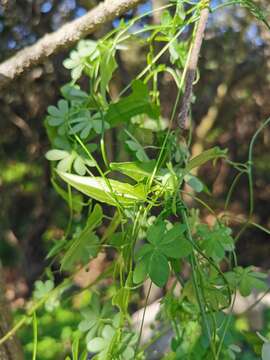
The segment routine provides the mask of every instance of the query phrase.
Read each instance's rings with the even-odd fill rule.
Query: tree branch
[[[75,20],[64,25],[58,30],[43,37],[33,45],[20,50],[19,52],[9,59],[0,64],[0,89],[2,89],[24,72],[33,66],[39,64],[46,58],[62,50],[71,46],[79,40],[91,33],[92,33],[104,24],[123,14],[129,10],[135,7],[140,3],[144,2],[146,0],[106,0],[83,16]]]
[[[179,121],[180,127],[187,130],[189,126],[188,121],[188,114],[191,101],[192,91],[198,63],[199,56],[201,48],[206,26],[209,14],[209,7],[207,6],[202,9],[198,25],[195,36],[194,41],[189,60],[185,81],[185,89],[179,115]]]

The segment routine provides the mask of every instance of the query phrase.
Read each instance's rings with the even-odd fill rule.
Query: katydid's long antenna
[[[179,116],[178,118],[180,127],[184,129],[188,129],[190,125],[189,123],[188,114],[191,100],[193,85],[195,77],[198,61],[203,39],[208,18],[209,14],[209,0],[203,0],[201,4],[202,8],[195,36],[194,41],[189,60],[189,62],[185,79],[185,88],[181,106]]]

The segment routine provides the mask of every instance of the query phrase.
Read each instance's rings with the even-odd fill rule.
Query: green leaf
[[[45,155],[46,159],[50,161],[56,161],[61,160],[67,157],[70,154],[66,151],[57,149],[51,149],[53,150],[49,150]]]
[[[149,158],[143,148],[139,149],[141,150],[136,151],[136,156],[139,161],[144,162],[150,161],[149,160]]]
[[[141,259],[136,266],[133,275],[133,282],[136,284],[138,284],[144,281],[148,274],[149,263],[150,257],[151,259],[151,254],[148,254]]]
[[[123,287],[119,289],[113,297],[112,300],[112,305],[117,306],[121,312],[121,313],[126,315],[129,302],[130,295],[130,291],[127,287]],[[130,284],[131,286],[131,283]]]
[[[136,156],[138,160],[142,162],[146,162],[150,161],[150,160],[147,155],[143,147],[136,141],[136,142],[133,140],[127,140],[126,143],[131,150],[134,151]]]
[[[48,123],[50,126],[57,127],[64,124],[67,120],[68,115],[69,113],[69,109],[68,102],[65,100],[62,99],[57,102],[58,107],[53,106],[49,106],[48,109]]]
[[[101,94],[105,100],[106,102],[106,90],[109,83],[112,77],[113,73],[117,67],[117,64],[115,60],[115,52],[112,48],[108,47],[102,51],[100,63],[100,71],[101,75],[100,84],[100,88]]]
[[[117,206],[118,202],[124,205],[132,205],[137,202],[144,201],[146,200],[145,186],[141,185],[133,186],[129,184],[116,181],[117,180],[106,179],[99,177],[84,177],[58,171],[58,175],[66,182],[72,186],[76,189],[89,196],[99,201],[112,205]]]
[[[83,332],[87,332],[86,341],[87,343],[91,340],[98,334],[99,334],[101,330],[104,326],[104,318],[112,317],[112,308],[110,304],[111,303],[107,303],[101,308],[100,304],[101,302],[99,297],[94,293],[92,294],[90,306],[85,310],[81,312],[83,319],[79,324],[79,330]]]
[[[97,337],[97,338],[92,339],[87,345],[88,350],[91,352],[96,353],[94,352],[99,352],[105,348],[106,346],[106,341],[102,338]]]
[[[82,196],[81,194],[72,194],[71,205],[72,209],[77,212],[81,212],[83,205],[84,207]],[[56,192],[70,205],[69,195],[68,192],[63,189],[58,185],[54,179],[51,180],[51,181]]]
[[[138,251],[135,255],[135,259],[138,260],[139,260],[145,256],[145,255],[154,251],[154,248],[152,244],[144,244]]]
[[[121,99],[117,102],[109,105],[107,113],[105,117],[111,126],[115,126],[123,122],[127,122],[134,116],[141,114],[147,114],[151,118],[155,119],[159,118],[160,113],[160,109],[157,105],[150,102],[149,94],[148,89],[146,84],[139,80],[135,80],[132,84],[132,93],[128,96]]]
[[[147,240],[154,245],[158,246],[161,241],[164,234],[166,230],[166,226],[164,222],[159,222],[155,224],[154,224],[148,228],[147,233]]]
[[[214,287],[216,286],[211,286],[211,284],[207,282],[210,279],[206,279],[205,283],[203,284],[205,297],[207,303],[210,304],[212,309],[216,311],[217,311],[221,308],[227,307],[228,305],[227,293],[220,288]]]
[[[76,335],[74,340],[72,344],[72,356],[73,360],[79,360],[79,345],[80,339],[78,335]]]
[[[226,251],[234,251],[234,241],[230,234],[231,234],[231,229],[221,224],[216,223],[213,229],[210,229],[207,225],[203,224],[198,226],[198,234],[201,240],[201,246],[208,256],[212,257],[215,261],[219,261],[223,259]]]
[[[47,295],[54,287],[54,282],[51,280],[47,280],[44,282],[43,282],[40,280],[39,280],[35,282],[35,288],[33,293],[33,297],[38,300],[41,299]]]
[[[192,245],[186,238],[183,233],[186,229],[184,225],[180,224],[176,224],[169,230],[167,230],[165,222],[159,222],[154,224],[148,228],[147,233],[147,240],[157,249],[163,253],[166,257],[179,258],[185,257],[189,255],[192,251]]]
[[[149,275],[154,284],[158,286],[159,287],[163,287],[166,283],[168,281],[169,273],[169,267],[168,262],[165,256],[161,253],[157,251],[156,251],[152,254],[151,259],[149,265]]]
[[[253,289],[262,290],[262,291],[267,289],[267,286],[265,282],[259,279],[255,276],[253,272],[249,272],[251,273],[244,274],[241,279],[240,282],[239,286],[239,290],[242,296],[249,296],[251,293]]]
[[[89,111],[88,110],[84,110],[78,114],[78,116],[70,121],[70,125],[71,129],[69,130],[69,134],[73,135],[79,133],[81,138],[82,139],[86,139],[89,135],[93,127],[93,125],[91,115]]]
[[[103,212],[102,207],[98,204],[96,204],[93,210],[88,218],[87,223],[87,228],[91,229],[92,230],[99,226],[101,224],[103,216]]]
[[[99,112],[94,113],[96,114],[91,114],[88,110],[84,110],[79,113],[75,118],[70,121],[71,129],[69,130],[69,134],[73,135],[74,134],[80,134],[81,139],[87,139],[92,129],[98,134],[101,134],[102,130],[102,114]],[[109,124],[106,122],[104,122],[104,128],[105,130],[109,128]]]
[[[84,70],[91,68],[91,63],[96,59],[99,54],[97,47],[97,43],[92,40],[81,40],[78,44],[76,50],[72,50],[69,58],[64,60],[63,64],[65,68],[71,70],[71,76],[74,81],[78,80],[82,74]]]
[[[99,248],[99,240],[97,236],[90,232],[92,231],[88,229],[83,231],[80,235],[75,237],[66,253],[61,261],[61,270],[71,270],[75,264],[80,263],[84,265],[89,261],[89,259],[96,256],[98,252]]]
[[[227,156],[227,150],[222,150],[218,147],[213,147],[215,148],[212,148],[203,152],[197,156],[191,159],[188,163],[185,169],[185,172],[189,172],[193,169],[197,167],[199,167],[210,160],[214,160],[220,158],[226,158]]]
[[[107,354],[110,348],[111,342],[113,338],[115,333],[115,329],[111,326],[106,324],[102,331],[102,337],[98,337],[93,339],[88,342],[87,347],[88,351],[92,352],[96,352],[100,354],[99,355],[98,359],[108,359]]]
[[[187,174],[186,176],[185,174],[184,180],[187,184],[197,192],[199,193],[199,192],[203,191],[204,187],[203,183],[195,176],[191,175],[192,174]]]
[[[46,259],[52,258],[52,257],[56,256],[59,252],[65,248],[67,242],[66,239],[59,239],[54,241],[54,244],[47,254],[46,257]]]
[[[187,240],[183,233],[185,230],[185,226],[180,224],[177,224],[170,230],[166,233],[162,239],[161,243],[159,244],[158,249],[163,252],[162,253],[168,257],[174,258],[177,259],[184,257],[185,257],[191,254],[193,248],[191,243]]]
[[[45,154],[46,158],[50,161],[59,161],[56,168],[61,171],[64,172],[70,172],[73,165],[74,170],[80,175],[84,175],[87,171],[87,166],[92,167],[96,166],[95,162],[86,158],[82,155],[80,155],[73,150],[66,151],[64,150],[56,149],[52,149]]]
[[[88,100],[88,95],[86,92],[82,91],[78,85],[67,84],[62,87],[61,88],[61,92],[62,94],[67,100],[72,101],[82,102]]]
[[[112,171],[118,171],[128,176],[138,182],[142,181],[146,178],[150,178],[154,169],[156,164],[154,159],[145,163],[137,162],[128,162],[114,163],[110,163],[110,167]]]
[[[96,256],[99,249],[99,242],[97,236],[93,232],[94,228],[100,225],[103,216],[102,209],[97,203],[94,208],[87,221],[85,228],[78,234],[76,234],[63,258],[61,262],[61,268],[64,270],[70,270],[76,263],[80,262],[84,264],[92,257]]]
[[[57,169],[64,172],[69,171],[71,170],[72,164],[75,158],[75,153],[71,152],[73,153],[68,154],[66,157],[59,161],[59,163],[57,165]]]
[[[252,271],[252,267],[243,268],[239,266],[238,266],[231,271],[224,274],[231,287],[234,289],[239,288],[241,295],[245,297],[250,295],[253,289],[257,289],[263,291],[267,289],[267,283],[261,279],[265,276],[260,273],[258,276],[258,272],[254,272]]]
[[[82,176],[85,175],[87,171],[87,167],[86,167],[84,162],[82,158],[79,155],[75,160],[73,164],[74,170],[75,170],[77,174],[82,175]]]

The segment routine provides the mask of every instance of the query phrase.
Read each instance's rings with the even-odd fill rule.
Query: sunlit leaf
[[[144,180],[146,178],[150,178],[155,167],[155,161],[153,160],[145,163],[137,162],[130,162],[114,163],[110,163],[110,169],[114,171],[118,171],[122,173],[139,182]]]
[[[145,186],[141,185],[133,186],[129,184],[120,182],[115,180],[107,179],[100,177],[84,177],[66,173],[58,172],[59,176],[65,181],[72,186],[83,193],[101,202],[104,202],[111,205],[117,206],[118,203],[127,205],[131,205],[137,202],[146,200]]]
[[[111,47],[106,47],[102,52],[101,56],[100,65],[101,78],[100,83],[100,87],[101,95],[102,95],[105,100],[106,98],[106,90],[109,83],[112,77],[113,73],[117,67],[117,64],[115,60],[115,50],[110,48]]]

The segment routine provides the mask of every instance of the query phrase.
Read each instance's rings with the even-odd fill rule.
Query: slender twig
[[[195,78],[199,56],[201,49],[202,43],[209,14],[209,1],[202,1],[202,8],[197,28],[191,53],[189,60],[188,67],[185,80],[185,88],[179,115],[179,124],[181,128],[187,129],[189,128],[188,119],[188,114],[191,100],[193,85]]]
[[[258,298],[254,303],[253,303],[245,310],[241,313],[239,314],[242,316],[246,314],[255,308],[264,298],[264,297],[270,293],[270,287],[259,297]]]
[[[34,312],[33,315],[33,349],[32,360],[36,360],[37,356],[37,352],[38,338],[38,330],[37,321],[36,312]]]
[[[146,311],[148,303],[151,290],[153,282],[151,280],[150,284],[146,298],[145,303],[143,314],[143,315],[141,323],[139,335],[135,350],[135,359],[139,348],[142,334]]]

